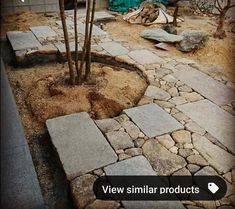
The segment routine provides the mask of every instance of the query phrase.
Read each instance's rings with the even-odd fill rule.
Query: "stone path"
[[[131,45],[124,40],[120,40],[111,36],[100,28],[95,25],[92,40],[92,50],[94,54],[111,57],[120,62],[131,65],[143,72],[150,84],[141,100],[135,107],[125,110],[121,115],[114,118],[94,121],[85,113],[81,113],[57,118],[47,121],[48,130],[68,178],[71,182],[71,189],[76,207],[90,209],[106,204],[111,208],[125,208],[129,209],[138,208],[185,208],[189,209],[198,208],[213,209],[226,207],[230,208],[235,202],[235,191],[231,188],[235,186],[234,143],[234,128],[233,128],[235,112],[234,92],[235,86],[229,79],[219,74],[206,75],[198,64],[191,60],[173,56],[167,52],[152,49],[148,49],[138,45]],[[123,175],[132,173],[139,175],[143,174],[180,175],[219,175],[226,180],[229,189],[225,197],[218,201],[195,201],[173,202],[137,202],[113,201],[107,202],[96,199],[92,189],[93,184],[97,176],[108,175]],[[39,31],[30,28],[34,33],[30,32],[22,34],[8,33],[8,37],[16,54],[24,60],[30,57],[36,52],[44,53],[47,46],[49,53],[50,46],[54,46],[60,54],[64,54],[65,50],[63,46],[63,33],[59,17],[55,17],[50,26],[45,29],[51,32],[47,34],[41,33],[41,27],[37,28]],[[67,22],[72,51],[74,47],[73,16],[72,12],[67,12]],[[78,25],[80,42],[84,40],[84,14],[79,14],[79,21]],[[25,36],[30,36],[31,43],[25,43]],[[108,15],[104,13],[97,14],[101,19]],[[40,50],[42,45],[44,47],[44,51]],[[54,38],[52,30],[56,33]]]

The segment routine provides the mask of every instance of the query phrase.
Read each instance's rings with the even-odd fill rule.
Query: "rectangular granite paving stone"
[[[157,174],[156,173],[152,168],[150,164],[147,159],[143,156],[138,156],[125,160],[124,160],[108,166],[104,168],[104,170],[107,176],[132,176],[130,175],[139,176],[149,175],[153,176]],[[144,209],[142,208],[151,209],[164,209],[185,209],[181,202],[179,201],[128,201],[122,201],[123,204],[126,209]]]
[[[23,50],[28,49],[37,48],[41,46],[40,42],[39,42],[31,31],[24,32],[18,31],[9,31],[11,32],[7,32],[7,36],[9,40],[14,51]]]
[[[203,100],[196,102],[177,106],[177,108],[189,117],[213,136],[231,151],[235,154],[235,131],[234,127],[235,121],[235,117],[227,112],[208,100]]]
[[[124,110],[124,111],[139,128],[150,138],[162,135],[163,134],[169,133],[176,130],[183,129],[183,125],[181,124],[169,114],[156,104],[148,104],[141,106],[132,108]]]
[[[55,31],[50,27],[48,26],[33,26],[35,27],[30,27],[30,29],[33,33],[38,39],[43,39],[41,38],[45,39],[51,37],[56,37],[57,35]]]
[[[128,49],[123,46],[119,43],[112,41],[108,42],[106,42],[99,44],[99,45],[110,54],[113,56],[123,55],[128,53]]]
[[[143,50],[139,50],[131,51],[128,55],[133,59],[140,64],[146,65],[144,64],[151,64],[160,63],[164,60],[163,59],[159,57],[150,51],[145,49],[141,49]]]
[[[117,157],[114,151],[111,147],[94,122],[89,116],[88,113],[83,112],[83,113],[74,114],[56,118],[47,120],[46,124],[53,144],[57,151],[62,164],[66,174],[68,181],[76,177],[87,173],[91,171],[108,165],[117,161]]]
[[[235,91],[223,84],[218,81],[215,80],[206,74],[192,68],[191,68],[187,70],[181,70],[171,75],[173,75],[173,76],[189,86],[202,95],[208,99],[212,101],[218,105],[225,105],[230,103],[235,100]]]
[[[66,52],[66,48],[64,43],[55,43],[55,46],[61,54],[65,54]],[[70,51],[72,52],[75,52],[75,42],[71,42],[69,43],[70,47]],[[78,51],[81,51],[82,49],[80,45],[78,45]]]
[[[93,25],[92,36],[103,36],[107,35],[107,33],[98,27],[99,26]],[[78,33],[85,35],[85,24],[83,23],[79,22],[77,23]]]

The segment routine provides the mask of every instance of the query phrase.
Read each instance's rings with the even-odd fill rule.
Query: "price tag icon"
[[[214,195],[219,189],[219,188],[215,183],[211,182],[212,183],[208,183],[208,188]]]

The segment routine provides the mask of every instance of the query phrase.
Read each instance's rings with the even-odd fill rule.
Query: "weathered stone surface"
[[[160,100],[166,100],[166,101],[172,97],[165,91],[155,86],[148,86],[148,87],[145,93],[145,96],[155,99]]]
[[[209,163],[211,165],[220,173],[225,173],[232,169],[235,165],[235,157],[231,154],[229,153],[217,146],[212,143],[207,139],[197,134],[193,134],[192,137],[194,146],[199,152]]]
[[[123,153],[119,154],[118,158],[119,156],[119,161],[125,160],[126,159],[131,158],[131,156],[124,153]]]
[[[130,137],[126,132],[120,131],[114,131],[106,133],[107,138],[111,145],[115,150],[124,149],[134,147],[134,145],[131,138]]]
[[[233,206],[224,205],[222,206],[221,206],[217,209],[234,209],[234,207]]]
[[[9,40],[14,51],[16,51],[20,50],[36,48],[36,49],[41,46],[40,42],[39,42],[33,34],[33,33],[29,31],[28,32],[14,31],[10,31],[12,32],[7,32],[7,37]]]
[[[185,70],[181,70],[173,74],[172,75],[186,84],[205,97],[219,105],[225,105],[230,103],[234,100],[235,96],[235,91],[220,82],[217,81],[205,74],[199,71],[192,68]]]
[[[88,205],[85,209],[118,209],[120,207],[120,203],[114,201],[100,200],[96,199],[98,200],[95,200],[92,204]]]
[[[147,159],[143,156],[137,156],[132,158],[131,158],[108,166],[104,168],[105,173],[109,176],[116,175],[124,176],[127,175],[156,175],[156,173],[152,168],[150,164]]]
[[[200,169],[200,166],[193,164],[188,164],[187,167],[190,172],[194,174],[195,173]]]
[[[185,166],[187,164],[185,160],[181,157],[177,155],[172,153],[160,144],[158,143],[156,139],[150,139],[142,147],[144,155],[147,157],[150,163],[153,167],[155,171],[156,171],[158,175],[169,175]]]
[[[93,25],[92,37],[93,36],[106,36],[107,34],[107,33],[98,27],[99,26]],[[85,35],[85,24],[80,22],[77,23],[78,33],[80,33],[84,35]]]
[[[169,151],[175,154],[178,154],[178,147],[174,146],[170,148]]]
[[[179,105],[187,103],[187,101],[185,100],[186,99],[180,96],[176,96],[178,97],[174,97],[168,101],[172,103],[172,104]]]
[[[128,52],[128,49],[123,46],[119,43],[112,41],[110,42],[106,42],[99,44],[100,46],[110,54],[113,56],[123,55],[128,54],[129,50]]]
[[[234,153],[235,153],[235,139],[234,141],[235,131],[234,127],[235,121],[235,117],[218,107],[218,106],[207,100],[203,100],[194,103],[182,105],[183,106],[178,106],[177,108],[183,112],[199,125],[207,131],[218,140],[225,146]]]
[[[66,52],[66,48],[64,43],[56,43],[55,45],[57,49],[58,49],[61,54],[65,54]],[[69,43],[71,52],[75,52],[75,42],[71,42]],[[78,51],[81,51],[82,49],[80,45],[78,45]]]
[[[103,133],[106,133],[110,131],[115,131],[120,129],[121,127],[121,125],[114,119],[105,119],[101,120],[96,120],[95,122],[96,124]]]
[[[173,72],[169,69],[163,68],[159,68],[155,70],[156,74],[156,76],[155,74],[156,78],[160,79],[161,78],[170,73],[171,73]]]
[[[201,95],[195,92],[190,93],[188,92],[181,92],[180,95],[181,96],[185,98],[188,102],[193,102],[198,101],[204,99]]]
[[[172,116],[179,121],[187,121],[189,119],[184,113],[180,112],[177,113]]]
[[[178,130],[180,131],[176,131],[172,133],[172,136],[175,142],[180,143],[191,143],[191,135],[189,131],[183,130]]]
[[[166,51],[170,50],[171,47],[170,44],[164,43],[159,43],[155,45],[156,48],[161,49]]]
[[[141,50],[131,51],[129,54],[129,56],[137,62],[144,65],[146,64],[150,64],[159,63],[163,62],[163,59],[152,53],[152,52],[145,49]]]
[[[140,36],[147,39],[155,40],[161,42],[165,42],[172,43],[179,42],[183,40],[183,37],[178,35],[171,34],[166,32],[165,30],[157,28],[152,28],[154,29],[149,29],[145,30],[140,33]]]
[[[44,54],[56,54],[58,50],[53,44],[46,44],[48,45],[44,45],[38,48],[39,53]]]
[[[124,122],[121,124],[122,126],[131,137],[133,139],[137,139],[139,137],[140,131],[138,127],[132,122],[131,121],[128,121]]]
[[[175,145],[175,142],[174,141],[169,134],[165,134],[167,135],[160,136],[156,138],[159,142],[160,143],[165,147],[168,149],[169,149]]]
[[[50,37],[56,37],[57,35],[56,33],[51,27],[47,26],[33,26],[35,27],[30,27],[30,29],[35,36],[39,39],[46,39]]]
[[[193,149],[194,147],[192,143],[185,143],[184,146],[185,149]]]
[[[177,89],[181,92],[190,92],[188,93],[192,92],[192,90],[189,86],[185,85],[181,86]]]
[[[186,169],[185,167],[179,170],[174,173],[173,172],[173,176],[191,176],[191,174],[188,169]]]
[[[207,166],[203,168],[196,173],[195,176],[202,176],[213,175],[211,176],[215,175],[219,175],[218,174],[212,167],[208,166]]]
[[[177,48],[178,49],[181,51],[185,52],[189,52],[197,50],[199,48],[200,48],[205,45],[205,44],[209,38],[209,37],[208,33],[200,30],[195,30],[187,29],[180,34],[183,38],[183,40],[182,41],[178,43]]]
[[[107,165],[116,162],[117,157],[113,150],[109,144],[88,114],[83,112],[83,113],[74,114],[70,115],[47,120],[46,124],[53,144],[57,151],[67,177],[69,180],[77,176],[79,176],[96,169]]]
[[[187,156],[187,161],[192,164],[195,164],[201,166],[206,166],[210,164],[201,156],[199,155],[192,155],[188,157]]]
[[[76,208],[83,208],[87,206],[87,205],[91,203],[96,199],[95,195],[93,191],[93,185],[97,177],[89,174],[87,174],[76,178],[70,183],[71,191]]]
[[[179,155],[185,158],[191,155],[194,155],[195,154],[193,150],[191,149],[184,149],[180,148],[179,151]]]
[[[126,149],[125,152],[125,154],[132,156],[135,156],[143,154],[142,153],[142,149],[140,148],[129,148],[131,149]]]
[[[208,209],[216,209],[216,206],[215,201],[195,201],[198,206]]]
[[[173,87],[169,89],[168,92],[172,97],[176,97],[179,96],[179,93],[176,87]]]
[[[138,139],[134,140],[134,143],[135,147],[142,147],[142,145],[143,145],[145,141],[144,138],[136,138]]]
[[[177,81],[177,79],[171,75],[167,75],[162,78],[163,80],[168,82],[169,83],[173,83],[173,86]]]
[[[169,102],[165,101],[155,100],[154,103],[158,104],[160,107],[165,108],[171,108],[175,107],[175,105]]]
[[[186,123],[185,125],[186,129],[190,131],[198,134],[203,135],[207,132],[196,123],[192,121],[193,122]]]
[[[124,110],[124,111],[140,129],[149,137],[154,137],[162,135],[166,133],[168,133],[175,130],[181,129],[183,126],[179,123],[172,117],[163,110],[158,105],[154,104],[150,104],[142,106],[133,108]]]

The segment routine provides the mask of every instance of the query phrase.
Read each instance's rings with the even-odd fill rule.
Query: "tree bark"
[[[77,74],[76,83],[79,84],[80,84],[80,80],[81,74],[78,63],[78,38],[77,23],[77,0],[74,0],[74,25],[75,41],[75,66]]]
[[[64,36],[65,42],[66,52],[69,68],[69,72],[70,76],[69,81],[71,85],[74,85],[75,83],[75,79],[73,67],[72,59],[69,43],[68,31],[67,30],[66,22],[64,10],[64,0],[59,0],[60,13],[63,29]]]
[[[173,16],[173,26],[177,27],[177,23],[178,13],[179,8],[178,4],[178,0],[175,4],[175,8]]]
[[[219,22],[215,33],[214,36],[215,37],[220,39],[224,39],[222,38],[226,37],[226,34],[223,28],[224,28],[224,24],[226,13],[228,11],[223,11],[225,10],[221,11],[219,18]]]
[[[81,61],[80,66],[80,71],[83,72],[83,68],[86,56],[87,50],[87,45],[89,33],[89,29],[90,13],[90,0],[87,0],[86,8],[87,7],[86,13],[86,17],[85,32],[85,38],[83,48]],[[83,78],[79,78],[82,79],[83,81]]]
[[[89,33],[88,41],[87,46],[86,62],[86,70],[85,75],[85,79],[86,81],[90,73],[91,69],[91,42],[92,34],[94,19],[95,12],[96,0],[93,0],[92,9],[91,19]]]

